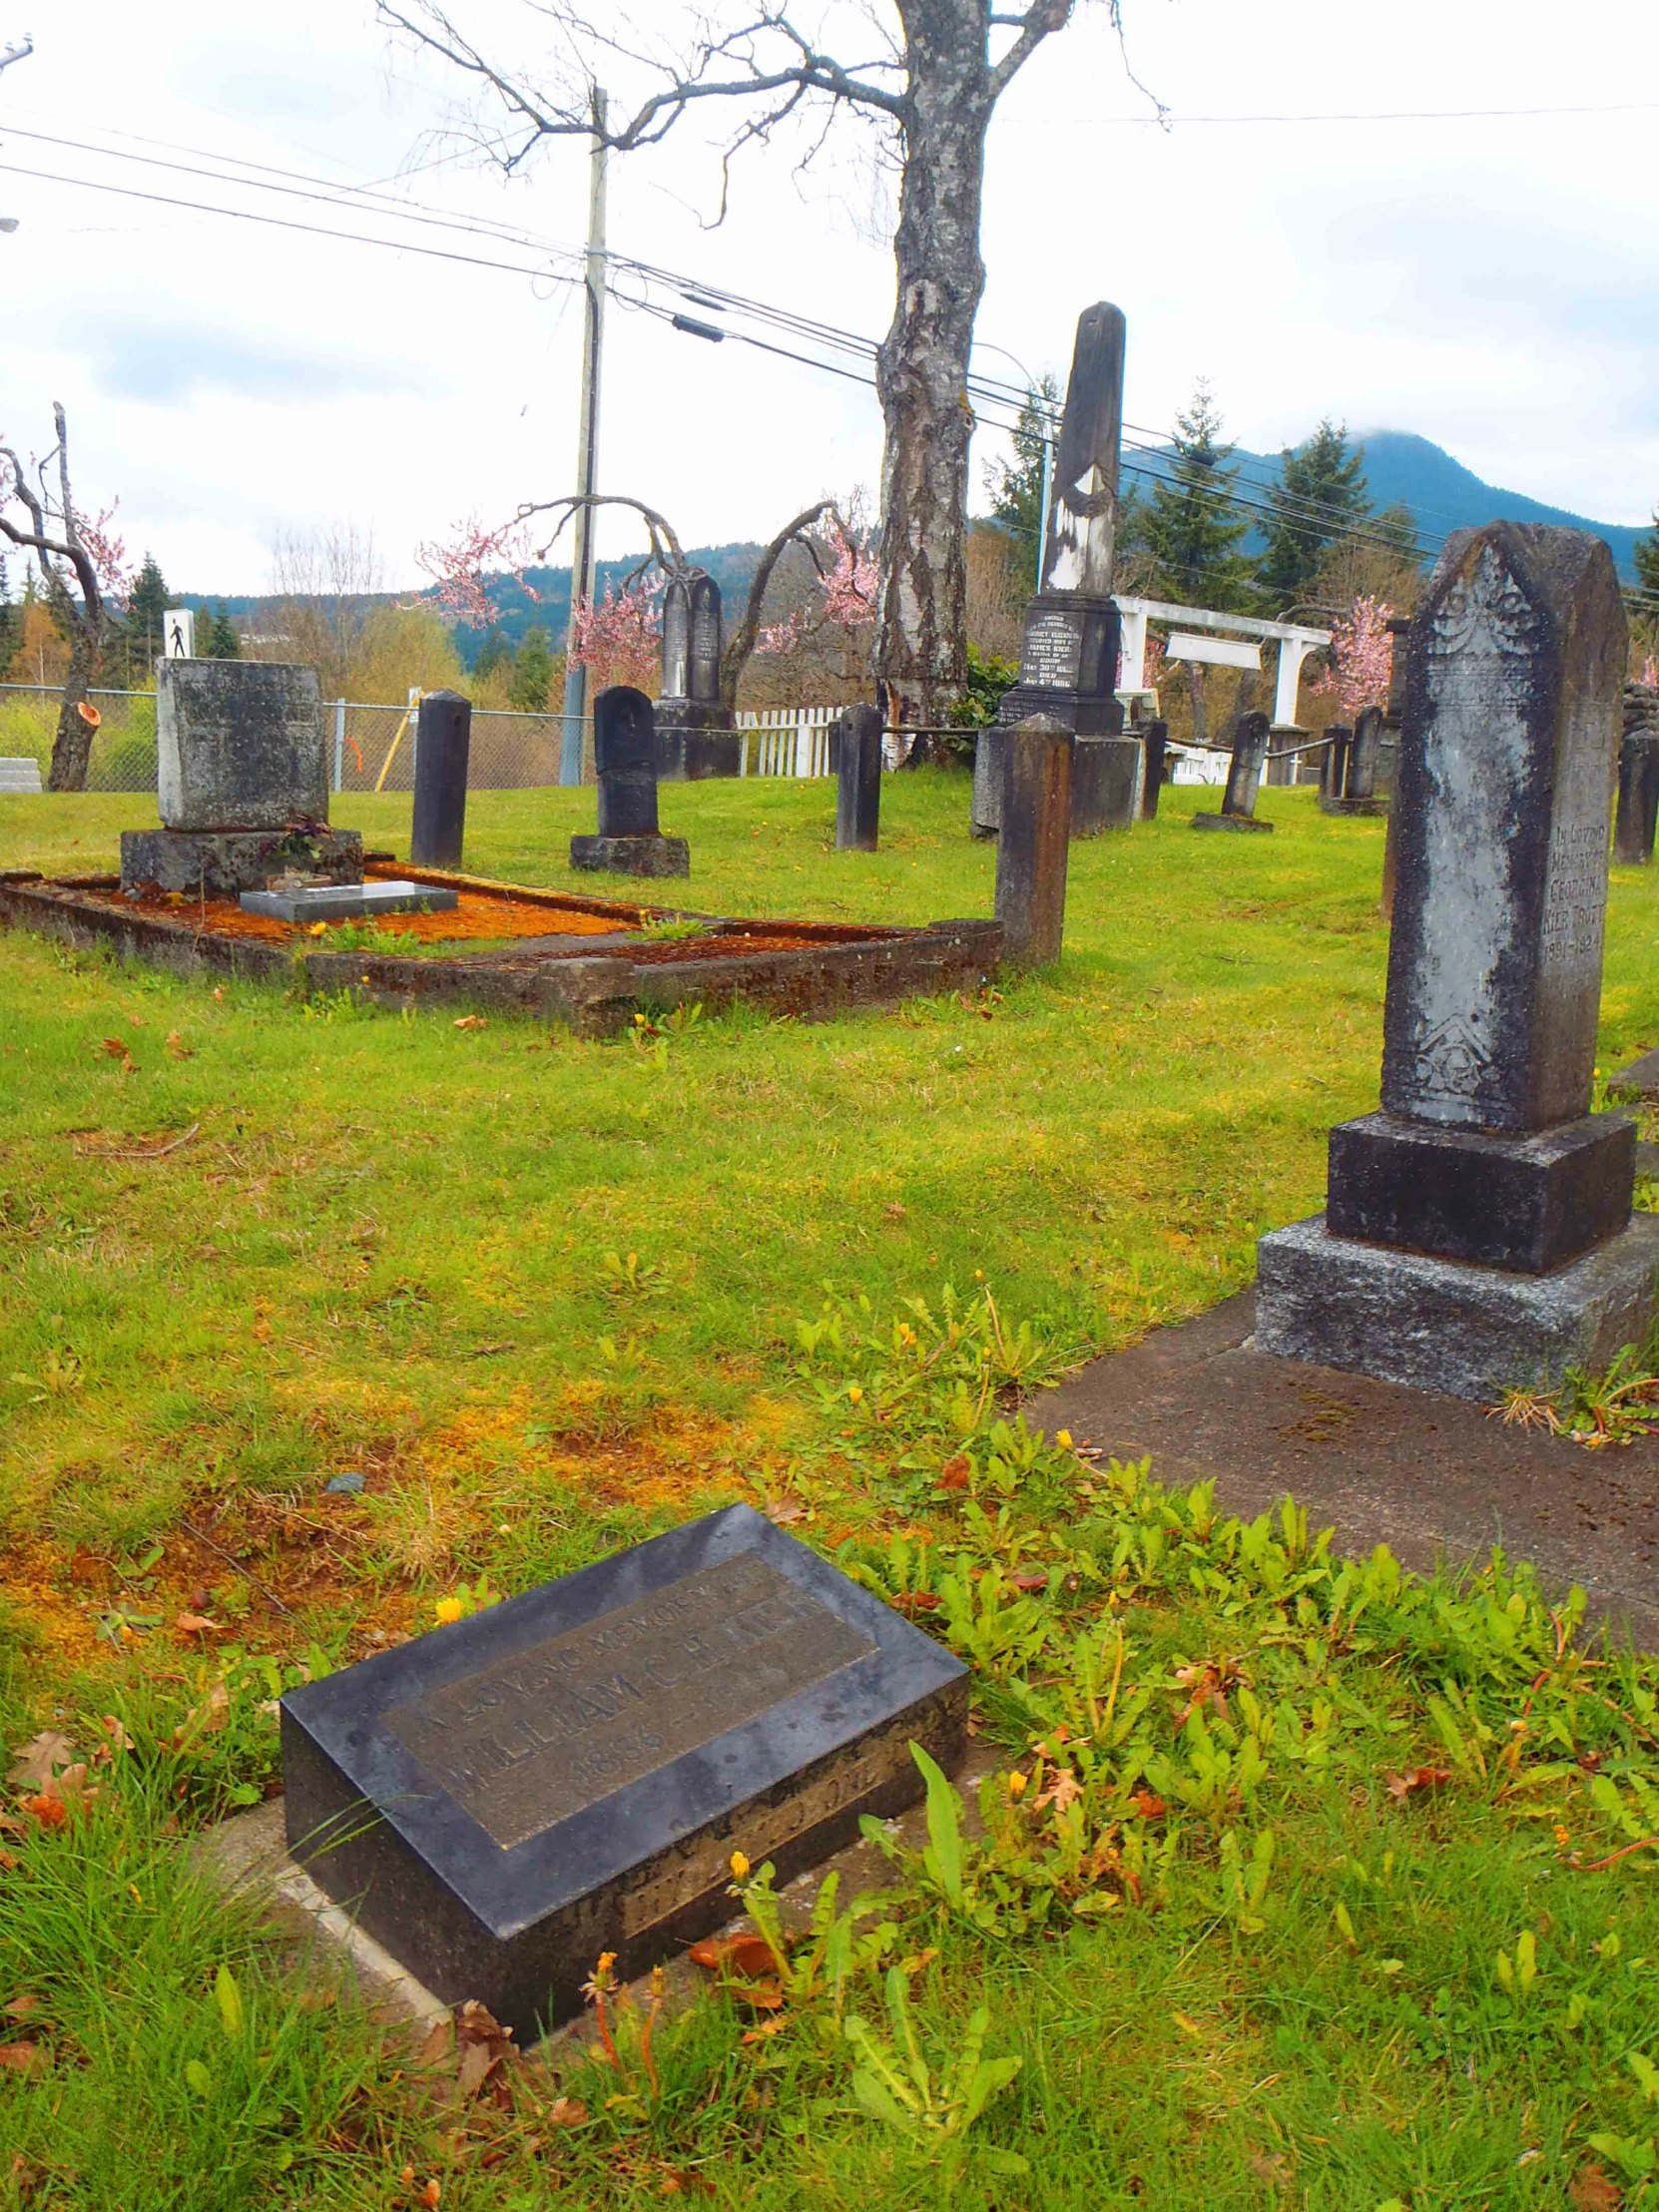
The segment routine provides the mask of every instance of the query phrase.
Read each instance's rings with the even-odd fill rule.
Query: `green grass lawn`
[[[1247,1285],[1256,1236],[1321,1204],[1327,1126],[1376,1102],[1386,937],[1376,910],[1383,826],[1321,818],[1309,793],[1264,792],[1273,837],[1195,837],[1186,819],[1214,794],[1172,790],[1155,828],[1073,847],[1066,959],[1037,980],[813,1026],[738,1011],[612,1042],[172,979],[14,934],[0,938],[0,1738],[61,1731],[99,1796],[44,1823],[17,1784],[0,1874],[0,2206],[418,2205],[647,2204],[679,2192],[733,2205],[1498,2207],[1656,2202],[1655,1851],[1590,1865],[1659,1831],[1659,1669],[1560,1633],[1523,1572],[1464,1590],[1332,1561],[1294,1517],[1252,1530],[1022,1430],[1016,1390]],[[661,2029],[653,2064],[523,2076],[513,2111],[437,2104],[410,2086],[408,2047],[207,1891],[187,1852],[193,1829],[272,1785],[275,1687],[430,1622],[440,1599],[516,1590],[734,1496],[789,1507],[793,1530],[906,1603],[975,1664],[981,1735],[1027,1783],[992,1786],[988,1839],[899,1871],[841,2009],[802,1972],[775,2035],[720,1996]],[[995,848],[968,840],[966,781],[927,774],[886,781],[879,855],[834,854],[830,786],[752,782],[664,790],[663,826],[692,839],[691,902],[712,912],[914,922],[990,911]],[[155,819],[146,799],[0,799],[0,865],[85,873],[114,865],[117,830]],[[592,795],[476,795],[466,856],[477,873],[592,890],[562,864]],[[1023,2061],[963,2134],[916,2117],[881,2075],[902,2040],[880,1977],[901,1959],[936,2105],[988,1999],[988,2057]],[[1652,876],[1615,874],[1603,1009],[1605,1067],[1659,1041]],[[408,800],[342,802],[341,821],[404,850]]]

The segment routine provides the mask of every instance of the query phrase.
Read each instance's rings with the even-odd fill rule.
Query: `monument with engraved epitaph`
[[[315,1882],[442,2002],[479,1999],[524,2042],[580,2010],[582,1984],[604,1951],[628,1978],[730,1918],[731,1855],[775,1864],[781,1883],[854,1839],[861,1815],[893,1816],[921,1794],[912,1743],[952,1768],[966,1749],[967,1670],[938,1644],[751,1508],[738,1504],[289,1693],[280,1706],[287,1848]]]
[[[663,615],[662,692],[656,706],[656,738],[659,776],[666,781],[688,781],[740,775],[742,740],[735,727],[735,710],[722,699],[721,670],[724,642],[722,598],[717,580],[701,570],[672,575],[665,591]]]
[[[1125,320],[1119,307],[1100,301],[1080,316],[1055,462],[1055,488],[1037,591],[1026,611],[1018,681],[999,703],[999,729],[981,732],[976,751],[972,816],[975,834],[993,834],[1000,822],[1002,730],[1041,716],[1074,733],[1071,834],[1089,834],[1108,828],[1127,828],[1140,817],[1145,755],[1139,738],[1124,737],[1124,711],[1116,695],[1120,648],[1120,615],[1112,598],[1121,439]]]
[[[1575,1366],[1600,1367],[1652,1325],[1659,1218],[1632,1215],[1635,1129],[1621,1114],[1590,1112],[1602,967],[1610,825],[1627,626],[1609,551],[1599,538],[1554,527],[1497,523],[1451,536],[1410,630],[1393,823],[1397,872],[1384,1021],[1382,1110],[1331,1130],[1327,1213],[1261,1240],[1256,1322],[1258,1349],[1484,1400]]]

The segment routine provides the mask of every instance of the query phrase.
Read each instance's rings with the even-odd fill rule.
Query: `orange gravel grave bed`
[[[503,893],[460,890],[456,907],[442,912],[411,911],[370,917],[374,925],[389,933],[409,934],[426,943],[566,934],[578,937],[610,934],[633,925],[633,916],[594,914],[515,898]],[[326,950],[327,938],[337,927],[360,926],[349,922],[325,924],[327,933],[311,939],[308,927],[246,911],[235,900],[219,897],[201,900],[175,893],[130,898],[118,889],[83,891],[89,901],[122,912],[192,924],[215,933],[278,944],[309,941]]]

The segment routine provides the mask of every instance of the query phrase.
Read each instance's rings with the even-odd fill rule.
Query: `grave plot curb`
[[[869,937],[849,936],[844,926],[688,915],[734,935],[733,954],[680,962],[631,958],[607,938],[604,953],[549,949],[523,941],[498,951],[427,958],[291,948],[202,928],[188,918],[129,912],[103,902],[120,884],[113,874],[49,880],[34,871],[0,871],[0,920],[88,951],[105,947],[185,977],[205,972],[286,986],[302,995],[345,990],[398,1010],[429,1005],[559,1022],[586,1034],[616,1033],[636,1015],[696,1003],[713,1012],[741,1001],[804,1019],[827,1019],[848,1009],[973,988],[996,974],[1002,953],[1001,925],[986,919],[946,920],[915,928],[872,927]],[[401,865],[397,871],[411,880],[476,892],[510,892],[517,900],[618,919],[619,930],[637,926],[642,908],[573,894],[542,892],[448,871]],[[739,950],[745,928],[769,935],[800,934],[800,945],[753,952]],[[391,855],[373,854],[364,859],[390,865]]]

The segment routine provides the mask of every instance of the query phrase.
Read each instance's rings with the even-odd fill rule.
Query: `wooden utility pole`
[[[606,93],[595,84],[592,94],[593,142],[590,163],[590,199],[585,277],[585,315],[577,467],[577,492],[582,502],[575,511],[570,614],[566,637],[566,671],[563,699],[560,782],[565,786],[579,785],[582,778],[583,728],[587,705],[587,671],[575,662],[578,607],[594,598],[596,578],[595,512],[590,502],[596,490],[601,357],[606,289]]]

